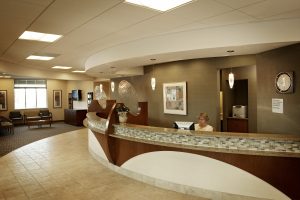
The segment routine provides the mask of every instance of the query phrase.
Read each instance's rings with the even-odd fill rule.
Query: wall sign
[[[283,113],[283,99],[280,99],[272,98],[272,112],[275,113]]]

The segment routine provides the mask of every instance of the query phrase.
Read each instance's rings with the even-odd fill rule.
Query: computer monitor
[[[174,128],[178,129],[187,130],[195,130],[194,123],[195,122],[180,121],[175,121],[173,125],[174,127]]]

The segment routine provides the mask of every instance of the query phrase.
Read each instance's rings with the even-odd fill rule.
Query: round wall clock
[[[281,72],[276,76],[275,83],[276,91],[279,93],[293,93],[293,72]]]

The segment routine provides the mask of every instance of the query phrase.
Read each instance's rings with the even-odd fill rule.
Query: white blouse
[[[206,126],[202,128],[198,125],[200,124],[196,124],[194,125],[195,127],[195,131],[213,131],[213,127],[209,125],[206,125]]]

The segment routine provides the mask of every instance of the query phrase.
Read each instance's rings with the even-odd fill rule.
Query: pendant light
[[[156,84],[156,80],[153,76],[151,79],[151,85],[153,92],[155,90]]]
[[[154,64],[152,64],[152,71],[151,86],[152,90],[154,91],[156,86],[156,79],[153,74],[154,74]],[[150,59],[151,61],[155,61],[157,59]]]
[[[111,85],[111,91],[114,92],[115,86],[115,84],[112,80]]]
[[[100,84],[100,93],[104,92],[103,91],[103,86],[104,85]]]
[[[230,89],[232,89],[234,85],[234,74],[232,73],[232,69],[231,67],[231,71],[228,76],[229,85]],[[229,50],[226,52],[230,54],[228,55],[232,55],[232,53],[236,52],[233,50]]]
[[[230,89],[232,89],[234,85],[234,74],[231,72],[233,71],[231,71],[228,76],[229,84]]]

